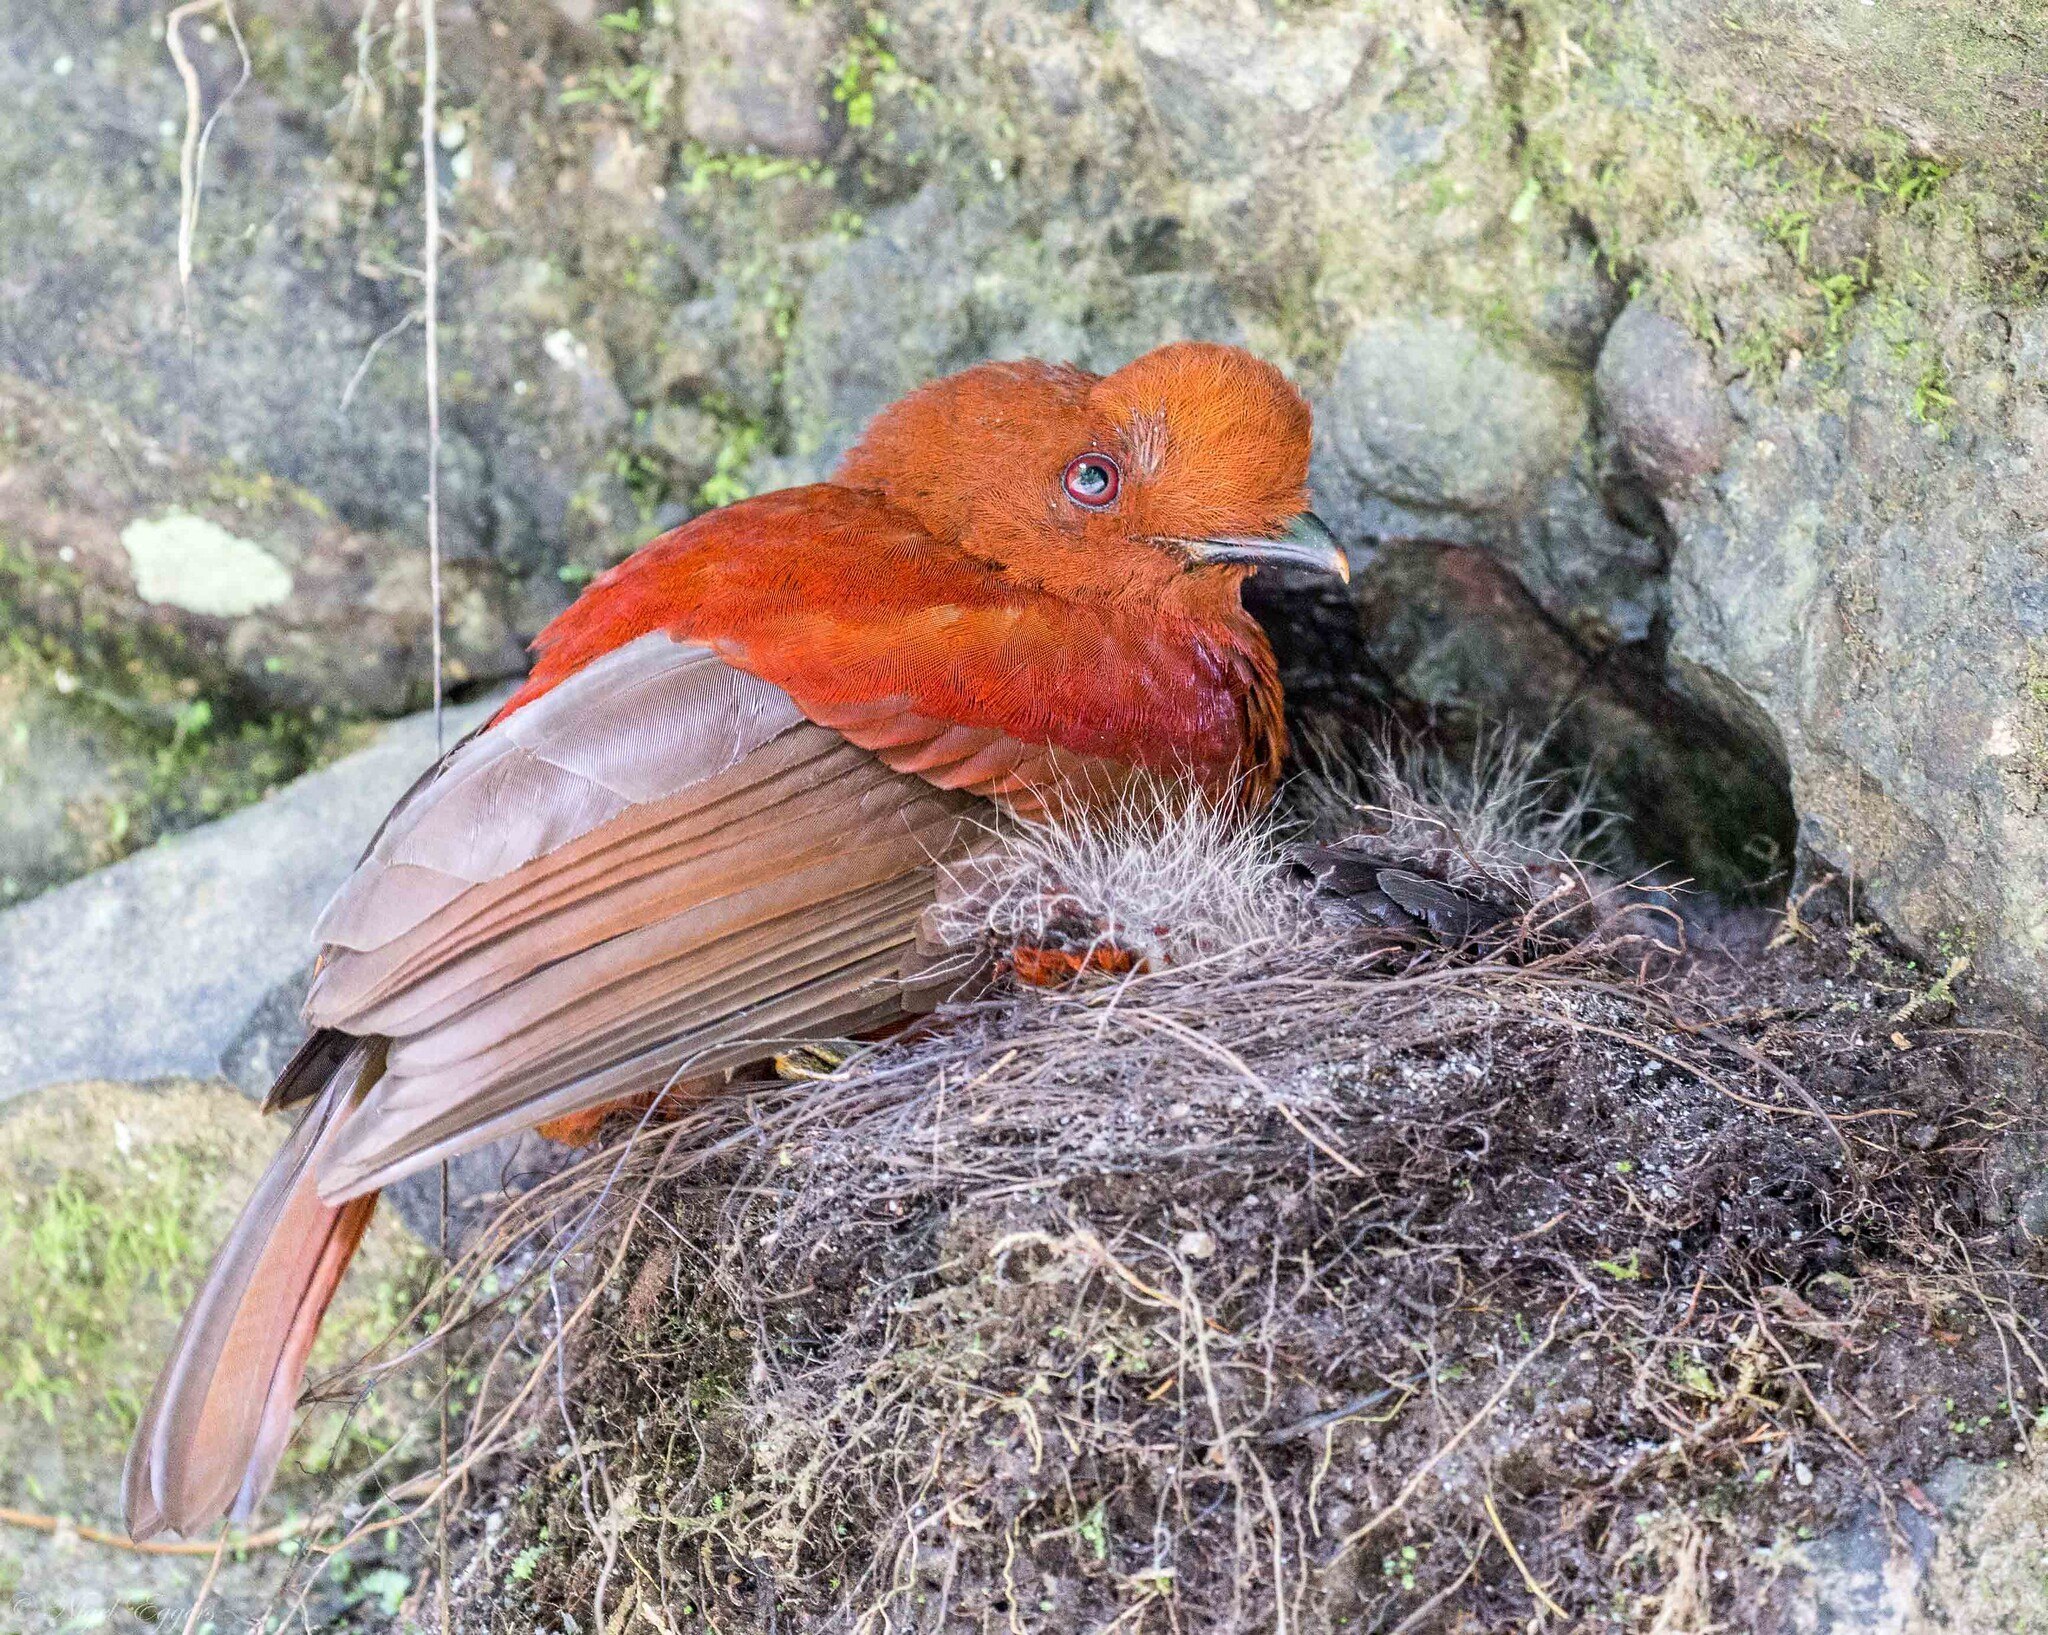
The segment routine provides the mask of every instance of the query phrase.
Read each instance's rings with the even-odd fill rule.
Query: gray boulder
[[[1441,318],[1404,318],[1370,321],[1350,338],[1317,405],[1317,440],[1311,476],[1316,501],[1328,521],[1353,543],[1424,540],[1489,549],[1513,566],[1544,611],[1598,648],[1646,640],[1661,606],[1663,550],[1656,538],[1618,515],[1606,492],[1607,475],[1590,436],[1584,389],[1570,373],[1543,366],[1523,350],[1498,344],[1463,323]]]
[[[1507,537],[1495,543],[1496,552],[1509,564],[1540,607],[1594,650],[1649,642],[1665,602],[1665,548],[1659,538],[1615,514],[1595,452],[1582,444],[1569,470],[1547,484],[1528,507],[1511,515]]]
[[[1603,419],[1653,493],[1668,494],[1718,469],[1735,429],[1709,351],[1679,324],[1639,297],[1615,321],[1601,350],[1594,382]]]
[[[373,745],[216,824],[176,838],[0,914],[0,1102],[46,1086],[84,1080],[235,1079],[257,1095],[303,1036],[296,1005],[315,953],[308,932],[391,806],[433,758],[432,718],[418,715],[390,727]],[[450,710],[446,724],[450,743],[489,714],[489,701]]]
[[[1343,102],[1373,45],[1378,31],[1366,9],[1339,5],[1280,16],[1253,0],[1111,0],[1106,20],[1132,43],[1151,108],[1168,138],[1178,170],[1195,180],[1243,190],[1253,185],[1261,169],[1302,146],[1318,120]]]
[[[1346,344],[1320,415],[1324,454],[1321,475],[1346,518],[1361,518],[1372,501],[1385,501],[1422,515],[1503,513],[1527,506],[1548,482],[1563,471],[1586,424],[1582,395],[1551,374],[1500,351],[1466,325],[1440,318],[1378,320],[1362,325]]]
[[[1857,903],[1918,945],[1935,965],[1967,954],[1978,972],[2035,1015],[2048,1014],[2048,595],[2048,413],[2042,407],[2048,314],[2011,311],[1973,333],[1997,337],[1949,394],[1968,409],[1949,424],[1914,422],[1915,367],[1876,332],[1851,343],[1838,389],[1788,382],[1777,404],[1755,403],[1720,475],[1691,496],[1666,502],[1678,538],[1672,569],[1672,657],[1680,677],[1719,710],[1760,722],[1783,743],[1810,868],[1855,878]]]
[[[800,157],[821,157],[829,150],[831,134],[825,118],[825,77],[832,38],[832,19],[822,7],[799,7],[786,0],[687,0],[677,11],[677,28],[689,52],[682,103],[682,123],[689,136],[714,148],[747,148]]]
[[[807,479],[825,473],[873,414],[924,381],[983,360],[1038,357],[1107,371],[1160,344],[1179,339],[1240,340],[1241,330],[1220,284],[1200,272],[1132,272],[1091,235],[1020,215],[1017,200],[1001,196],[965,204],[951,187],[936,183],[872,223],[863,238],[830,254],[810,282],[789,343],[785,396],[790,422],[790,463],[775,470],[779,480]]]

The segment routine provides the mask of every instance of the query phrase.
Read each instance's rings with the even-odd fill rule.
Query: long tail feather
[[[314,1178],[320,1159],[384,1066],[382,1041],[364,1041],[331,1063],[324,1087],[265,1173],[210,1267],[139,1424],[123,1476],[124,1509],[130,1536],[142,1541],[165,1531],[191,1535],[227,1515],[244,1522],[267,1491],[286,1443],[303,1373],[318,1325],[373,1212],[374,1193],[333,1207],[320,1201]]]

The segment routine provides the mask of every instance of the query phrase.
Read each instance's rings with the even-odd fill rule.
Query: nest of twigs
[[[1588,1628],[1767,1627],[1807,1542],[1859,1509],[1882,1518],[1947,1456],[2009,1456],[2048,1388],[2027,1238],[2011,1218],[2012,1175],[2039,1149],[2028,1047],[2014,1037],[1952,1025],[1952,1002],[1857,931],[1758,916],[1703,942],[1528,838],[1472,845],[1470,801],[1433,807],[1455,844],[1534,881],[1513,917],[1461,947],[1314,911],[1278,842],[1237,863],[1217,942],[1049,992],[997,990],[918,1038],[869,1050],[815,1083],[757,1082],[670,1123],[643,1121],[527,1197],[472,1254],[468,1279],[515,1249],[526,1278],[473,1331],[477,1401],[456,1473],[455,1618],[468,1629],[1141,1631],[1502,1629],[1540,1616]],[[994,925],[1004,933],[1065,860],[1039,843]],[[1059,880],[1066,915],[1102,902],[1098,880]],[[1376,855],[1402,842],[1385,806],[1361,824]]]

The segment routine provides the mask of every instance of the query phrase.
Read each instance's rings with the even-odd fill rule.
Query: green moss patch
[[[116,1532],[119,1527],[119,1475],[128,1439],[183,1312],[214,1251],[284,1130],[226,1087],[87,1084],[46,1091],[0,1109],[0,1473],[0,1505]],[[207,1557],[137,1558],[104,1546],[0,1525],[0,1577],[33,1613],[175,1605],[205,1569]],[[343,1479],[395,1448],[426,1447],[432,1381],[386,1387],[356,1409],[344,1402],[314,1411],[259,1523],[274,1524],[339,1496]],[[312,1370],[315,1377],[386,1338],[412,1305],[426,1256],[393,1220],[376,1223],[325,1325]],[[230,1557],[219,1585],[221,1628],[261,1607],[303,1553],[295,1544]],[[392,1569],[380,1538],[322,1577],[311,1604],[334,1614],[380,1601],[357,1593],[364,1575]]]

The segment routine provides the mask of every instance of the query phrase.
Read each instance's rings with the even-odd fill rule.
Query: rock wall
[[[876,7],[786,0],[525,0],[484,8],[444,0],[441,129],[451,673],[474,686],[514,673],[523,641],[590,573],[695,508],[824,471],[876,406],[928,375],[992,355],[1051,354],[1105,367],[1176,335],[1241,339],[1292,369],[1318,405],[1317,498],[1361,569],[1342,641],[1286,628],[1302,693],[1328,703],[1347,688],[1556,727],[1567,750],[1603,756],[1640,853],[1726,890],[1782,882],[1795,840],[1808,872],[1855,873],[1858,899],[1931,956],[1964,952],[2023,1003],[2048,990],[2048,518],[2043,518],[2048,6],[1927,0],[1909,10],[1834,0],[894,0]],[[21,896],[239,800],[331,753],[345,721],[416,706],[424,672],[416,33],[408,9],[314,0],[242,8],[253,73],[210,133],[190,286],[176,272],[184,101],[153,7],[9,0],[0,19],[0,363],[0,793],[0,890]],[[238,77],[233,38],[199,18],[185,32],[209,110]]]

